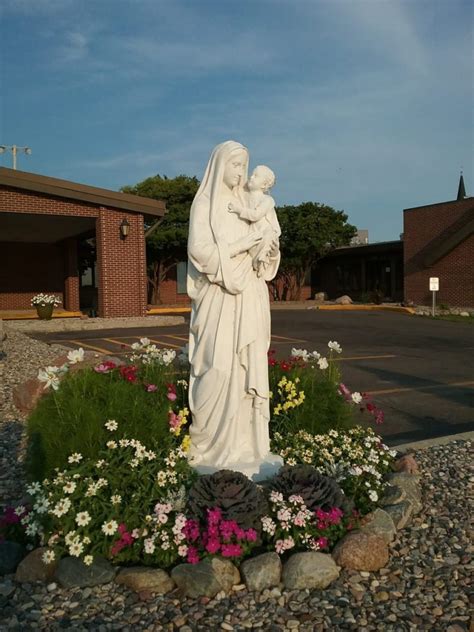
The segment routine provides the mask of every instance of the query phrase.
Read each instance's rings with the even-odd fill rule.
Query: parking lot
[[[439,436],[474,430],[474,329],[470,323],[440,321],[388,312],[320,312],[312,310],[274,310],[272,314],[272,346],[280,358],[288,355],[293,347],[304,348],[326,354],[328,340],[337,340],[344,350],[338,360],[341,364],[343,380],[351,390],[370,393],[376,405],[385,411],[385,423],[377,429],[391,445]],[[180,348],[187,343],[188,323],[179,326],[167,327],[36,334],[37,338],[75,348],[82,347],[102,354],[125,355],[130,352],[132,343],[145,336],[161,347]]]

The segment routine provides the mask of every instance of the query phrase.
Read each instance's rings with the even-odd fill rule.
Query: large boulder
[[[120,571],[115,579],[116,583],[125,585],[130,589],[138,593],[145,591],[157,594],[164,594],[170,591],[175,587],[175,583],[168,574],[164,570],[144,567],[131,567],[120,570]]]
[[[181,564],[175,567],[171,572],[171,576],[174,581],[183,594],[192,598],[203,597],[207,597],[214,598],[220,591],[229,592],[233,586],[240,583],[240,574],[237,568],[228,560],[223,560],[216,558],[211,558],[195,564]]]
[[[382,538],[388,544],[396,537],[396,528],[392,518],[389,513],[379,508],[378,507],[375,511],[365,516],[362,520],[362,525],[360,529],[363,533],[374,533]]]
[[[335,300],[335,303],[339,305],[349,305],[353,303],[352,299],[347,295],[343,295]]]
[[[45,547],[41,547],[34,550],[25,557],[20,563],[17,568],[15,576],[15,580],[20,583],[29,583],[37,581],[47,582],[51,580],[55,573],[58,564],[54,562],[47,564],[42,559],[43,555],[47,549]]]
[[[384,506],[384,510],[391,518],[397,530],[403,529],[410,524],[412,518],[414,513],[414,507],[413,503],[409,500],[404,500],[396,504]]]
[[[393,465],[394,472],[404,472],[408,474],[418,474],[419,470],[417,462],[412,454],[407,454],[397,459]]]
[[[420,476],[415,474],[410,474],[405,471],[400,471],[402,472],[391,473],[385,478],[390,485],[403,489],[406,494],[406,499],[413,504],[413,512],[416,514],[420,512],[422,508],[421,498],[422,500],[420,482]]]
[[[280,556],[275,552],[270,552],[259,555],[254,558],[244,561],[240,568],[241,575],[249,591],[261,591],[265,589],[277,586],[280,582],[282,567]]]
[[[339,576],[339,571],[338,567],[330,555],[318,552],[304,552],[293,554],[283,567],[283,572],[282,577],[285,588],[289,590],[316,589],[324,589]]]
[[[75,557],[67,557],[60,560],[55,574],[55,578],[63,588],[88,587],[109,583],[114,579],[117,570],[105,559],[101,557],[95,557],[94,562],[90,565],[85,565],[83,561]]]
[[[389,557],[389,552],[387,544],[383,537],[374,533],[368,533],[360,531],[355,531],[346,535],[336,546],[332,554],[334,559],[339,566],[348,569],[362,571],[375,571],[381,569],[388,563]]]
[[[17,409],[23,413],[28,414],[36,407],[38,401],[45,394],[44,384],[36,378],[31,378],[25,382],[16,386],[13,391],[13,402]]]
[[[0,575],[14,573],[22,559],[25,557],[26,551],[22,545],[16,542],[6,540],[0,543]]]

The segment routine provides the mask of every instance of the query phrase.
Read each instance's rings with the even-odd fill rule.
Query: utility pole
[[[0,145],[0,154],[4,153],[8,150],[12,151],[13,165],[13,169],[16,170],[17,168],[17,155],[18,151],[25,153],[27,155],[31,155],[32,151],[29,147],[12,145],[13,146]]]

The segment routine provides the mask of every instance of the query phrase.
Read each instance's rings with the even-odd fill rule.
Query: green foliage
[[[320,369],[315,358],[310,362],[306,363],[294,358],[278,361],[271,357],[269,363],[269,370],[270,390],[272,394],[271,403],[271,416],[270,431],[290,434],[302,430],[315,434],[328,432],[331,428],[342,429],[352,427],[355,422],[354,410],[339,393],[338,388],[340,377],[337,365],[330,354],[329,367],[324,370]],[[291,405],[296,402],[297,406]]]
[[[336,247],[347,245],[356,232],[356,227],[347,223],[348,215],[329,206],[313,202],[305,202],[297,206],[289,205],[277,208],[278,219],[281,227],[282,234],[280,240],[280,245],[282,256],[278,278],[282,281],[283,289],[282,293],[277,290],[278,282],[272,284],[280,300],[299,298],[299,294],[306,275],[311,268],[318,260]]]
[[[64,469],[54,474],[54,478],[30,485],[28,490],[34,501],[33,509],[27,518],[27,531],[32,535],[41,533],[41,542],[49,546],[47,555],[51,561],[69,555],[80,557],[87,564],[92,563],[96,554],[105,557],[116,563],[143,563],[167,568],[178,560],[178,543],[174,541],[175,532],[179,532],[186,519],[178,511],[183,508],[188,489],[196,477],[182,449],[153,451],[137,440],[124,438],[123,428],[119,425],[117,431],[108,431],[108,447],[97,452],[98,460],[85,457],[79,453],[72,454]],[[168,517],[165,521],[159,520],[163,513]],[[170,546],[162,546],[166,540]]]
[[[113,419],[126,429],[128,435],[154,446],[170,446],[172,442],[167,419],[170,406],[166,385],[170,380],[170,368],[157,366],[144,366],[136,383],[124,379],[118,369],[101,375],[90,368],[67,374],[62,380],[58,390],[49,392],[40,401],[28,420],[28,437],[29,441],[27,467],[30,476],[36,480],[50,475],[56,467],[62,468],[67,462],[67,456],[74,452],[79,452],[86,458],[95,459],[109,432],[103,427],[106,420]],[[157,388],[156,392],[147,392],[145,384],[154,384]]]
[[[169,179],[165,176],[156,175],[132,186],[125,186],[120,190],[124,192],[164,201],[166,205],[167,211],[158,228],[147,237],[147,262],[150,291],[149,297],[151,302],[155,303],[159,301],[159,287],[168,272],[179,262],[187,259],[186,251],[188,232],[190,207],[199,186],[199,182],[196,177],[182,175]]]

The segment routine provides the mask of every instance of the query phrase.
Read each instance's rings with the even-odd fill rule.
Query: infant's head
[[[266,166],[262,165],[258,165],[253,171],[248,181],[248,187],[250,191],[263,190],[261,191],[266,192],[274,186],[275,182],[275,176],[272,170]]]

